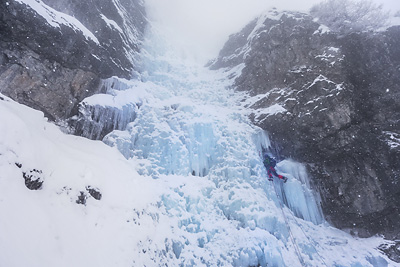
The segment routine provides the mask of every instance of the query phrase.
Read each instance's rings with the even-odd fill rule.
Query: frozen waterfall
[[[263,151],[271,149],[268,134],[251,124],[248,118],[248,112],[240,103],[243,97],[229,89],[235,76],[240,69],[225,71],[210,71],[181,60],[156,30],[148,30],[143,53],[141,80],[126,81],[115,78],[113,82],[105,83],[108,88],[106,94],[85,99],[86,106],[97,107],[85,110],[89,113],[85,117],[97,121],[99,129],[110,123],[116,129],[103,138],[105,143],[116,148],[134,164],[141,175],[157,181],[163,185],[164,190],[157,205],[149,211],[138,212],[136,220],[147,216],[146,223],[154,224],[157,229],[157,240],[148,239],[139,244],[143,247],[134,261],[135,267],[150,262],[156,265],[187,266],[373,266],[387,266],[385,259],[363,242],[329,226],[324,220],[319,204],[319,196],[310,186],[306,169],[302,164],[288,159],[278,162],[277,171],[288,177],[288,182],[284,184],[277,177],[272,183],[266,180],[267,175],[260,156]],[[333,250],[343,256],[334,256]]]

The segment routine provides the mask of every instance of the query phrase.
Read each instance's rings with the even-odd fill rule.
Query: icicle
[[[70,120],[70,124],[75,128],[75,134],[96,140],[103,139],[104,136],[114,130],[123,130],[126,128],[127,124],[135,120],[139,108],[142,104],[141,94],[143,94],[142,90],[138,88],[138,82],[115,77],[111,77],[111,78],[103,80],[101,87],[105,94],[100,94],[94,95],[85,99],[79,104],[79,114]]]
[[[305,220],[318,224],[322,223],[324,220],[319,200],[320,198],[318,194],[310,188],[309,178],[305,166],[297,162],[290,160],[283,160],[277,164],[277,172],[289,178],[286,184],[279,183],[275,184],[280,188],[281,197],[286,205],[293,211],[296,216]]]
[[[80,106],[79,112],[78,116],[72,124],[74,126],[76,134],[82,136],[86,137],[93,140],[101,140],[107,134],[114,130],[124,130],[128,123],[135,120],[138,107],[133,104],[122,106],[121,108],[111,107],[99,105],[87,105],[84,101]]]
[[[134,81],[128,80],[114,76],[112,77],[111,77],[102,81],[100,88],[102,88],[101,91],[107,94],[113,94],[114,91],[121,91],[126,90],[130,88],[136,83],[132,82]]]
[[[253,139],[256,146],[261,153],[264,149],[268,149],[271,147],[271,143],[267,132],[262,130],[259,130],[256,135],[253,136]]]

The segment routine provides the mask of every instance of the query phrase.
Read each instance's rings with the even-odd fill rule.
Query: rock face
[[[135,67],[135,58],[138,53],[141,40],[146,23],[143,4],[141,0],[122,0],[110,1],[102,0],[80,1],[73,0],[63,1],[55,0],[35,1],[29,1],[29,5],[22,0],[0,1],[0,92],[9,96],[19,102],[40,110],[51,120],[64,119],[77,113],[79,102],[86,97],[99,92],[101,79],[109,78],[114,75],[122,77],[131,77]]]
[[[323,210],[328,220],[339,228],[348,229],[363,237],[379,233],[391,238],[400,237],[400,183],[400,27],[393,27],[382,33],[356,33],[340,38],[324,26],[314,22],[312,17],[299,13],[270,11],[248,25],[239,33],[232,35],[215,61],[210,63],[210,68],[237,68],[241,70],[235,78],[236,90],[248,92],[242,104],[253,110],[251,117],[254,123],[268,131],[280,156],[293,158],[306,164],[313,179],[314,187],[321,193]]]

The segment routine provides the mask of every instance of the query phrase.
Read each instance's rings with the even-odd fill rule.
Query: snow
[[[248,38],[248,42],[249,41],[254,38],[257,34],[260,34],[259,30],[263,28],[264,26],[265,21],[269,19],[272,20],[280,20],[281,18],[285,13],[286,12],[280,12],[273,10],[268,10],[260,15],[257,19],[257,21],[256,25],[253,30],[250,34]]]
[[[0,245],[1,249],[0,260],[2,266],[128,266],[132,258],[132,252],[123,248],[128,244],[132,244],[129,236],[119,235],[121,231],[136,231],[127,222],[132,216],[132,204],[138,209],[144,209],[152,194],[157,191],[157,186],[139,176],[131,165],[115,150],[106,146],[100,142],[90,142],[83,138],[65,135],[55,126],[47,122],[41,113],[18,104],[3,96],[0,105],[1,119],[0,144],[0,207],[1,213],[8,216],[0,216]],[[22,171],[27,171],[35,168],[42,170],[44,179],[43,189],[37,191],[29,191],[24,185]],[[75,203],[80,191],[85,191],[88,185],[99,189],[103,196],[100,202],[89,196],[86,207]],[[14,163],[22,164],[21,169]],[[108,245],[111,239],[113,246]],[[111,258],[110,253],[116,256]]]
[[[60,25],[64,25],[70,27],[76,31],[81,32],[85,37],[88,41],[90,39],[99,45],[100,44],[98,40],[93,33],[89,30],[79,21],[75,18],[71,16],[56,10],[47,5],[40,0],[15,0],[20,3],[28,6],[34,10],[47,21],[47,23],[54,27],[60,27]]]
[[[107,25],[114,27],[122,33],[121,29],[122,30],[124,30],[124,34],[127,40],[127,46],[138,45],[141,43],[139,36],[141,36],[136,27],[129,19],[129,18],[131,14],[129,10],[126,10],[119,0],[112,0],[113,3],[116,8],[118,13],[120,16],[122,20],[122,27],[118,27],[119,25],[114,21],[108,19],[107,21],[103,15],[103,19],[109,24]],[[133,62],[137,61],[135,59],[136,55],[133,51],[127,52],[129,51],[124,51],[125,55],[126,53],[128,57],[130,57],[132,62]],[[122,39],[125,41],[125,38]]]
[[[103,14],[101,14],[102,19],[107,23],[108,27],[113,28],[117,30],[122,34],[123,34],[123,31],[117,23],[113,20],[109,19]]]
[[[264,29],[266,24],[269,20],[273,20],[278,21],[284,16],[292,18],[296,20],[303,20],[302,16],[298,16],[298,15],[291,12],[283,11],[278,11],[277,9],[267,10],[262,13],[251,23],[255,26],[251,32],[247,37],[247,43],[243,47],[236,50],[234,54],[225,57],[219,60],[225,61],[229,61],[235,58],[242,57],[242,59],[246,59],[251,51],[252,43],[253,42],[259,39],[262,34],[269,34],[276,26],[276,25],[267,30]]]
[[[134,103],[139,103],[143,101],[143,96],[140,95],[140,93],[144,93],[145,95],[145,92],[140,92],[139,90],[135,90],[135,95],[125,91],[114,91],[114,95],[108,94],[97,94],[87,98],[82,101],[82,104],[89,105],[96,105],[120,108],[129,104]]]
[[[338,52],[340,51],[340,48],[334,47],[329,47],[329,50],[337,53]]]
[[[311,84],[307,86],[307,90],[308,89],[312,87],[318,83],[323,82],[325,82],[335,84],[334,82],[330,80],[326,77],[323,75],[321,74],[317,76]]]
[[[260,115],[265,115],[269,116],[274,115],[279,113],[283,113],[287,112],[287,110],[279,104],[275,104],[266,108],[261,109],[257,109],[256,112],[258,116],[256,117],[262,116]]]
[[[276,170],[289,178],[287,184],[277,179],[269,183],[260,155],[263,148],[272,153],[268,133],[251,124],[248,116],[249,112],[240,102],[243,95],[234,93],[230,88],[232,82],[223,71],[211,71],[179,60],[161,37],[150,30],[146,39],[141,81],[128,81],[114,77],[104,82],[107,93],[84,99],[85,104],[112,110],[127,106],[136,106],[135,119],[124,128],[111,132],[100,142],[63,134],[56,126],[46,121],[41,113],[16,103],[4,96],[0,98],[0,167],[0,212],[8,216],[0,216],[0,263],[5,266],[259,266],[302,266],[301,260],[307,266],[396,266],[375,248],[386,241],[379,237],[359,239],[332,227],[325,221],[319,205],[320,197],[311,185],[305,166],[290,159],[280,160]],[[43,186],[38,190],[28,190],[21,174],[34,169],[42,171]],[[87,192],[89,187],[100,191],[103,197],[98,201]],[[75,203],[82,192],[87,196],[85,205]],[[131,111],[121,109],[122,116],[130,116]],[[281,108],[275,105],[270,112],[282,112]]]
[[[303,65],[299,66],[295,66],[292,70],[288,70],[290,71],[288,72],[300,74],[304,72],[307,72],[309,70],[307,66],[306,65]]]
[[[396,149],[400,147],[400,134],[393,132],[389,131],[385,131],[384,133],[386,136],[387,142],[389,146],[393,149]]]
[[[319,35],[325,34],[331,32],[330,28],[328,26],[321,24],[319,27],[313,34],[321,34]]]
[[[298,16],[292,12],[282,11],[275,8],[267,10],[266,10],[261,14],[258,16],[257,20],[256,25],[251,34],[249,35],[248,40],[252,39],[255,36],[260,34],[262,32],[258,31],[263,28],[266,21],[267,20],[274,20],[278,21],[284,16],[292,18],[298,21],[305,19],[301,16]]]

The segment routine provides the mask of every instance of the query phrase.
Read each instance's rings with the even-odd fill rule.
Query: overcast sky
[[[265,10],[275,7],[281,10],[289,10],[308,11],[312,5],[321,1],[319,0],[211,0],[145,0],[147,7],[147,12],[150,20],[159,22],[166,30],[164,31],[180,50],[180,54],[197,61],[203,63],[217,55],[230,34],[237,32],[253,19]],[[376,3],[383,4],[388,9],[394,11],[400,10],[400,0],[374,0]]]

